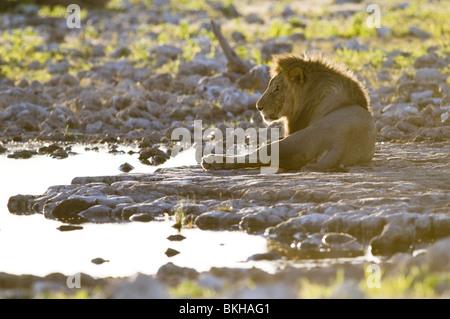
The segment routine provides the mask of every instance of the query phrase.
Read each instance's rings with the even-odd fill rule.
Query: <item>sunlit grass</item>
[[[38,12],[38,16],[42,17],[57,18],[65,18],[69,16],[72,12],[68,12],[66,6],[61,5],[47,6],[49,5],[45,5],[41,6]],[[80,18],[83,19],[86,17],[87,13],[87,9],[80,7]]]
[[[195,299],[200,298],[210,298],[214,297],[215,293],[213,290],[199,286],[195,281],[185,280],[175,287],[168,289],[170,295],[174,298],[191,298]]]

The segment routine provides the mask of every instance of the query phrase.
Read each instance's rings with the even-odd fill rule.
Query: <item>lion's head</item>
[[[275,56],[271,70],[271,79],[266,90],[256,104],[257,108],[261,113],[266,123],[281,121],[285,124],[285,135],[290,134],[297,130],[307,127],[313,117],[322,117],[332,110],[345,105],[358,105],[369,110],[369,98],[365,88],[347,68],[334,62],[327,56],[318,52],[304,55],[284,54]]]

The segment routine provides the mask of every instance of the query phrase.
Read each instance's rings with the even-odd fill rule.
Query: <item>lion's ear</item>
[[[288,79],[292,82],[299,84],[303,84],[304,82],[304,74],[301,68],[299,67],[295,67],[288,71]]]

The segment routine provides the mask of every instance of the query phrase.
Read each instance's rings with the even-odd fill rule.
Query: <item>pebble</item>
[[[416,72],[414,78],[416,82],[421,83],[439,83],[446,80],[447,76],[446,76],[442,74],[435,68],[423,68],[416,70]]]
[[[417,37],[421,39],[427,39],[431,37],[431,33],[430,33],[419,28],[414,26],[412,26],[409,28],[409,32],[412,36]]]
[[[334,44],[333,48],[337,50],[340,49],[345,49],[343,48],[353,51],[368,51],[368,47],[369,46],[360,44],[358,40],[356,39],[349,39],[351,40],[347,40],[339,42],[335,44]]]
[[[151,276],[140,273],[137,273],[129,278],[117,279],[111,282],[103,289],[101,297],[108,299],[168,299],[169,297],[168,291],[160,281]]]
[[[89,207],[89,208],[78,213],[79,214],[77,215],[82,217],[90,222],[97,223],[106,223],[111,222],[111,218],[110,216],[111,212],[111,208],[107,206],[101,205],[96,205]]]
[[[70,64],[64,61],[62,62],[58,62],[52,63],[47,66],[47,69],[48,73],[53,74],[63,74],[68,72]]]
[[[443,68],[447,66],[448,64],[449,63],[439,56],[434,52],[429,53],[429,54],[418,57],[414,62],[414,67],[415,69],[428,68]]]
[[[165,253],[169,258],[179,254],[180,252],[174,249],[170,248],[168,248]]]
[[[130,221],[139,222],[149,222],[154,220],[155,219],[152,215],[145,213],[139,213],[132,215],[129,219]]]
[[[181,241],[185,239],[186,237],[180,234],[175,234],[177,235],[171,235],[167,237],[168,240],[173,241]]]
[[[120,171],[127,173],[133,170],[135,168],[132,165],[126,162],[126,163],[120,165],[119,168]]]
[[[82,226],[70,225],[62,225],[57,228],[57,229],[62,232],[68,231],[79,230],[83,229],[83,227]]]
[[[266,41],[261,48],[261,58],[264,60],[268,60],[272,59],[272,56],[276,54],[288,53],[292,51],[293,47],[293,44],[289,42],[281,40],[276,40],[271,39],[271,40]]]
[[[91,262],[97,265],[100,265],[106,262],[109,262],[109,260],[106,260],[100,257],[96,258],[95,258],[91,260]]]

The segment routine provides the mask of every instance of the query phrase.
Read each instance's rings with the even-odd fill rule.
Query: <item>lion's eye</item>
[[[273,92],[274,93],[278,93],[279,91],[279,87],[277,86],[275,86]]]

